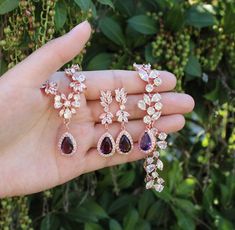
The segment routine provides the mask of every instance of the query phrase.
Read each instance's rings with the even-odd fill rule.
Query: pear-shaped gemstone
[[[107,135],[102,141],[100,147],[100,151],[101,153],[107,155],[105,154],[109,154],[111,153],[113,149],[113,145],[111,140]]]
[[[62,141],[61,146],[61,151],[65,154],[71,154],[73,152],[74,148],[73,142],[72,141],[70,137],[69,136],[65,136]]]
[[[141,137],[140,142],[140,146],[141,150],[146,151],[150,150],[152,146],[152,142],[150,137],[148,133],[149,132],[144,132],[144,135]]]
[[[131,149],[131,146],[132,148],[131,142],[128,137],[124,134],[123,134],[120,139],[119,143],[119,147],[120,151],[124,153],[128,153]]]

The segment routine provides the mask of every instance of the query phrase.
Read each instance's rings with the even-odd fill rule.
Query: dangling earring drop
[[[80,95],[86,87],[84,83],[86,77],[82,74],[77,72],[79,69],[79,65],[72,65],[72,67],[65,70],[66,76],[71,77],[70,89],[71,87],[72,91],[67,96],[63,93],[58,92],[57,83],[47,81],[42,85],[41,89],[43,89],[48,96],[50,94],[54,96],[54,108],[59,110],[59,116],[63,118],[65,126],[67,131],[62,134],[59,140],[58,145],[59,150],[62,155],[71,156],[76,152],[77,148],[77,144],[75,139],[69,131],[69,126],[72,116],[76,113],[76,109],[80,107]],[[77,88],[71,86],[71,83],[76,84]]]
[[[104,113],[103,113],[100,115],[101,123],[106,126],[105,127],[107,131],[101,136],[98,142],[97,147],[98,153],[103,156],[106,157],[112,156],[115,152],[115,142],[111,134],[109,133],[108,128],[111,123],[112,125],[112,121],[113,115],[110,110],[110,105],[112,102],[112,98],[111,91],[107,90],[109,91],[101,91],[100,102],[100,103],[104,109]]]
[[[128,121],[128,116],[130,116],[130,114],[126,111],[125,110],[125,104],[127,101],[127,94],[124,90],[124,88],[120,89],[116,89],[115,92],[115,98],[119,105],[119,109],[116,114],[117,120],[117,121],[121,123],[121,131],[118,136],[116,140],[116,149],[118,153],[123,154],[128,154],[132,151],[133,147],[133,140],[131,136],[127,130],[126,132],[125,123],[129,122]]]

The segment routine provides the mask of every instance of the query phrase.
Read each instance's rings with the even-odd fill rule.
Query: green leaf
[[[102,228],[99,224],[93,223],[85,223],[84,230],[104,230],[104,228]]]
[[[111,214],[120,212],[125,209],[126,209],[129,203],[130,205],[133,200],[133,197],[128,195],[124,195],[119,198],[113,201],[109,209],[108,213]]]
[[[194,190],[196,183],[196,179],[192,177],[186,179],[177,186],[176,190],[176,194],[182,196],[191,196]]]
[[[192,217],[195,215],[195,211],[196,211],[194,204],[189,200],[178,198],[173,198],[172,200],[174,205],[177,209],[181,209],[184,213],[185,212]]]
[[[218,79],[216,82],[216,84],[215,88],[211,91],[203,95],[204,97],[205,98],[210,101],[212,101],[212,102],[217,100],[219,98],[220,90],[220,84]]]
[[[107,17],[103,17],[105,18],[100,19],[99,24],[99,26],[104,35],[110,39],[111,40],[118,45],[123,46],[125,46],[125,38],[122,31],[121,27],[118,23],[118,22],[113,19],[114,18]]]
[[[109,224],[109,229],[112,230],[122,230],[122,228],[120,224],[117,220],[113,219],[110,219]]]
[[[177,4],[173,6],[166,15],[165,23],[167,28],[168,28],[173,31],[177,32],[178,31],[182,28],[185,23],[185,13],[184,9],[181,4]]]
[[[92,1],[91,3],[91,0],[74,0],[75,3],[79,6],[82,11],[88,11],[90,9]]]
[[[139,218],[138,212],[134,209],[131,209],[128,214],[124,217],[124,221],[123,224],[125,230],[131,230],[135,229],[136,224]]]
[[[185,72],[190,75],[200,77],[202,75],[202,71],[201,66],[198,60],[194,55],[190,55],[186,66],[185,67]]]
[[[235,4],[229,3],[231,4],[227,3],[229,4],[226,4],[226,7],[224,16],[222,22],[223,20],[224,32],[227,34],[234,33],[235,31],[235,25],[234,21],[235,17]]]
[[[129,26],[138,32],[144,34],[149,35],[156,34],[157,30],[157,27],[155,22],[152,18],[145,15],[138,15],[133,17],[128,20],[128,24],[131,25]]]
[[[208,10],[208,3],[205,8],[204,5],[194,5],[187,11],[186,16],[186,23],[189,25],[199,28],[207,27],[216,24],[216,19],[212,13]]]
[[[131,186],[135,178],[135,174],[134,170],[129,170],[131,171],[126,171],[121,177],[118,181],[118,186],[121,188],[126,188],[130,187],[130,184]]]
[[[112,61],[112,55],[107,53],[101,53],[97,55],[90,60],[87,66],[87,70],[101,70],[108,69],[108,68],[110,65]]]
[[[52,228],[51,228],[53,225],[53,230],[54,229],[58,229],[60,225],[60,221],[58,217],[56,215],[52,214],[49,214],[45,216],[42,221],[40,227],[41,230],[51,230]]]
[[[0,78],[7,70],[7,65],[5,61],[1,58],[0,59]]]
[[[19,1],[20,0],[0,0],[0,15],[2,15],[9,12],[13,10],[17,7],[18,7]]]
[[[98,2],[104,5],[107,5],[114,9],[114,5],[112,1],[113,0],[98,0]]]
[[[59,2],[56,3],[55,10],[55,22],[56,28],[57,30],[61,29],[64,25],[66,21],[67,15],[67,10],[66,6],[64,2],[59,1]]]
[[[190,217],[188,216],[186,212],[182,212],[182,211],[176,208],[173,208],[173,211],[177,219],[178,225],[179,226],[181,230],[194,230],[195,228],[195,224],[194,220]]]
[[[152,191],[144,191],[142,195],[141,195],[139,200],[138,203],[138,209],[139,215],[143,218],[148,210],[149,210],[149,208],[152,204],[154,201],[154,199]]]
[[[125,14],[125,16],[129,16],[129,17],[133,15],[134,13],[135,8],[134,5],[133,0],[128,0],[124,1],[122,0],[117,0],[115,3],[116,8],[118,9],[121,14]]]

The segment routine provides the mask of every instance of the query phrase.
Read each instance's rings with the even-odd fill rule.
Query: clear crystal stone
[[[151,174],[154,179],[158,177],[159,175],[156,171],[155,172],[151,172],[153,173]]]
[[[162,191],[164,188],[164,186],[160,184],[155,184],[154,187],[157,192],[162,192]]]
[[[73,101],[72,103],[72,107],[73,106],[77,108],[80,107],[80,102],[78,101]]]
[[[147,182],[146,185],[146,189],[151,189],[152,188],[154,184],[154,180],[151,180]]]
[[[153,154],[154,157],[158,158],[160,155],[161,154],[157,151],[154,151]]]
[[[143,122],[146,124],[150,124],[151,122],[151,117],[147,115],[145,117],[144,115]]]
[[[139,77],[140,76],[142,80],[147,81],[148,81],[148,79],[149,77],[147,72],[143,70],[140,69],[138,73],[139,73]]]
[[[149,77],[154,79],[158,77],[159,77],[160,74],[159,71],[155,70],[152,70],[149,75]]]
[[[158,141],[157,144],[160,149],[166,149],[167,147],[167,142],[163,140],[164,141]]]
[[[158,93],[157,93],[153,95],[151,101],[153,102],[157,102],[161,100],[161,95]]]
[[[62,98],[58,95],[57,94],[54,98],[55,101],[60,101],[61,99]]]
[[[153,91],[154,86],[151,84],[147,84],[145,88],[148,93],[149,91],[149,93]]]
[[[138,107],[142,110],[146,110],[146,105],[144,101],[142,100],[141,99],[138,103]]]
[[[152,164],[154,160],[152,157],[148,157],[146,160],[147,164]]]
[[[151,164],[147,166],[146,165],[146,169],[147,173],[150,173],[156,169],[156,165],[152,164]]]
[[[157,181],[158,184],[163,184],[164,182],[163,178],[158,178]]]
[[[120,109],[123,110],[125,110],[125,105],[121,104],[123,105],[120,105]]]
[[[152,115],[152,119],[156,120],[159,119],[160,115],[161,117],[161,112],[157,112]]]
[[[162,108],[162,103],[161,102],[157,102],[155,105],[155,109],[157,110],[161,110]]]
[[[146,94],[145,93],[143,98],[145,103],[149,105],[151,104],[151,100],[149,96]]]
[[[156,165],[159,170],[163,170],[163,162],[159,159],[158,158]]]
[[[71,102],[67,100],[67,101],[64,102],[64,106],[67,107],[69,107],[71,104]]]
[[[161,78],[158,77],[154,79],[154,83],[156,86],[160,86],[162,83],[162,82]]]
[[[74,100],[80,100],[80,95],[78,94],[76,94],[73,96]]]
[[[158,134],[158,138],[161,140],[165,140],[167,138],[167,134],[163,132],[162,132]]]
[[[155,113],[155,109],[153,107],[149,107],[147,110],[147,112],[150,116],[154,114]]]
[[[54,108],[57,109],[61,108],[63,104],[59,101],[56,101],[54,104]]]
[[[70,119],[72,116],[72,111],[71,113],[70,109],[66,109],[64,113],[64,118],[66,119]]]
[[[153,127],[152,129],[151,127],[151,132],[153,133],[154,137],[158,132],[157,128]]]

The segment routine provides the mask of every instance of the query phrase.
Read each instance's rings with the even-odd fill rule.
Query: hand
[[[59,83],[59,87],[65,91],[68,81],[62,72],[53,73],[78,54],[82,49],[90,36],[91,30],[89,23],[85,21],[77,26],[67,34],[48,43],[3,75],[0,79],[0,163],[0,197],[28,194],[41,191],[63,183],[82,174],[106,167],[140,159],[145,156],[138,149],[137,141],[144,128],[142,120],[144,112],[137,108],[137,103],[144,91],[144,82],[138,78],[138,74],[134,71],[114,70],[84,72],[87,78],[86,83],[88,89],[82,99],[82,104],[70,124],[70,130],[78,142],[78,151],[71,157],[62,156],[57,149],[57,143],[64,127],[63,121],[58,115],[58,111],[53,108],[53,98],[43,94],[39,88],[43,82],[51,77]],[[131,114],[127,128],[135,142],[133,152],[126,156],[116,154],[109,158],[101,157],[97,152],[96,147],[98,139],[105,131],[104,127],[99,123],[99,116],[102,112],[102,108],[99,103],[100,90],[113,89],[124,87],[128,94],[127,111]],[[156,126],[159,130],[169,133],[178,131],[183,127],[185,122],[183,114],[191,111],[194,106],[194,101],[189,95],[170,92],[175,86],[176,82],[174,75],[168,72],[162,71],[161,76],[163,84],[158,88],[162,95],[163,109],[163,116],[156,122]],[[120,129],[120,125],[114,122],[110,127],[110,131],[115,139]],[[117,105],[114,101],[111,108],[114,113],[118,109]]]

